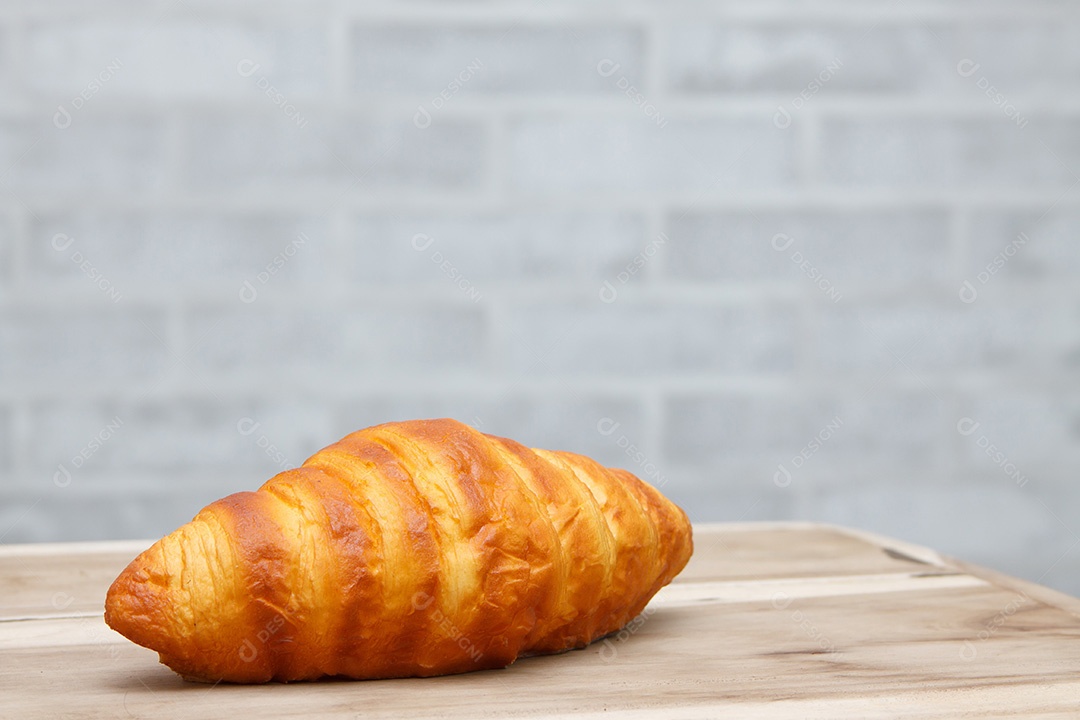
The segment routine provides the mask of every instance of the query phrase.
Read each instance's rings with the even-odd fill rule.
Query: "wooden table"
[[[344,681],[253,686],[187,684],[158,662],[155,653],[130,643],[104,626],[101,607],[107,585],[148,541],[0,547],[0,718],[332,718],[485,717],[676,718],[1080,717],[1080,599],[940,556],[932,550],[848,529],[806,523],[701,525],[695,529],[696,554],[687,569],[621,634],[565,655],[523,659],[507,669],[440,678],[358,682]]]

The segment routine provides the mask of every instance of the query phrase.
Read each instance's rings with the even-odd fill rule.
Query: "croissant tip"
[[[107,591],[104,612],[104,620],[109,627],[137,644],[160,652],[168,642],[164,616],[170,606],[168,595],[164,587],[152,581],[154,566],[154,555],[158,550],[158,542],[152,547],[135,558],[115,580]]]

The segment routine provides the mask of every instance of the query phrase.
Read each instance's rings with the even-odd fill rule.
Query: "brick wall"
[[[1080,245],[1073,236],[1080,222],[1080,14],[1070,2],[791,2],[301,3],[47,3],[13,0],[0,8],[0,528],[3,542],[158,536],[185,521],[209,500],[256,484],[351,430],[384,420],[447,415],[536,446],[575,449],[650,478],[699,520],[809,519],[849,524],[891,534],[1080,593],[1080,381]]]

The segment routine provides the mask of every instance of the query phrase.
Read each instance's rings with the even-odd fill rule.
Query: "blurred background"
[[[0,542],[158,538],[222,495],[255,486],[352,430],[389,420],[446,415],[534,446],[574,450],[635,472],[685,507],[695,521],[813,520],[879,531],[1080,594],[1080,243],[1080,12],[1071,2],[562,2],[131,2],[7,1],[0,10]]]

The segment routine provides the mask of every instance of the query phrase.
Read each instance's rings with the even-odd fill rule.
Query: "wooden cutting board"
[[[552,717],[595,718],[1080,717],[1080,599],[937,555],[932,550],[848,529],[806,523],[697,525],[694,558],[684,573],[620,634],[564,655],[522,659],[507,669],[440,678],[379,681],[333,681],[255,686],[188,684],[157,662],[156,654],[129,642],[103,625],[102,604],[107,585],[149,541],[0,547],[0,718],[423,718]]]

